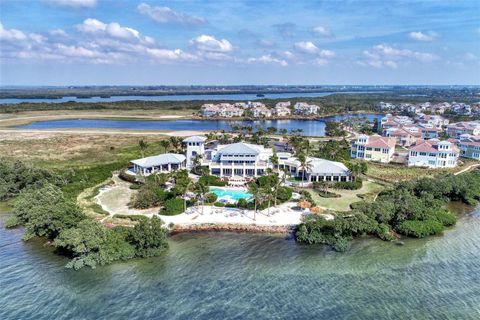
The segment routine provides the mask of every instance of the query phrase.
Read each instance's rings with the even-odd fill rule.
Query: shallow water
[[[265,319],[480,319],[480,208],[473,213],[462,217],[457,226],[441,236],[422,240],[406,240],[404,246],[399,246],[370,238],[354,241],[347,253],[341,254],[330,251],[321,246],[305,246],[279,236],[226,233],[204,233],[180,234],[170,238],[170,247],[164,255],[156,258],[130,261],[99,268],[74,271],[63,268],[67,260],[54,254],[39,241],[20,242],[21,230],[6,230],[0,227],[0,319]]]
[[[232,124],[237,124],[245,126],[250,125],[255,128],[257,124],[262,126],[265,129],[269,127],[274,127],[278,130],[285,129],[289,131],[293,129],[302,129],[304,135],[311,136],[325,136],[325,123],[329,121],[337,121],[349,118],[368,118],[371,122],[384,116],[381,114],[366,114],[350,114],[328,117],[316,120],[276,120],[254,121],[235,121],[213,120],[176,120],[154,121],[108,120],[80,119],[56,120],[34,122],[26,125],[19,126],[16,128],[29,129],[85,129],[92,128],[132,130],[170,130],[174,131],[189,130],[222,130],[231,131]]]

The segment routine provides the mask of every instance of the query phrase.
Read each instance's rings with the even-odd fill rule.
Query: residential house
[[[456,166],[459,155],[459,150],[455,144],[449,141],[441,141],[437,139],[418,141],[417,143],[409,148],[408,166],[417,166],[433,168],[451,168]]]
[[[449,141],[456,144],[460,151],[460,156],[466,158],[474,159],[476,160],[480,160],[480,136],[474,136],[466,134],[461,135],[459,139],[449,139]]]
[[[351,158],[357,158],[364,159],[370,161],[376,161],[380,162],[387,163],[391,161],[394,155],[396,142],[396,139],[392,137],[384,137],[377,135],[371,136],[363,135],[359,135],[356,140],[352,141],[351,152]]]
[[[410,126],[406,127],[394,127],[387,129],[382,132],[385,137],[392,137],[396,139],[396,144],[407,147],[413,144],[418,140],[422,138],[422,134],[419,128],[415,126]]]
[[[264,106],[259,106],[261,107],[255,107],[251,110],[254,117],[271,117],[272,115],[272,110]]]
[[[202,115],[206,117],[210,117],[218,115],[220,109],[217,105],[213,104],[205,104],[201,106]]]
[[[320,107],[316,105],[310,105],[304,102],[297,102],[294,106],[294,110],[296,114],[309,115],[313,115],[318,113]]]
[[[449,124],[446,129],[446,133],[451,137],[454,138],[459,139],[461,135],[466,134],[472,135],[475,136],[480,135],[480,121],[472,121],[468,122],[461,122]]]
[[[131,166],[126,172],[132,175],[139,174],[145,176],[147,176],[153,173],[166,173],[179,170],[186,168],[186,156],[181,154],[168,153],[139,159],[130,161]]]

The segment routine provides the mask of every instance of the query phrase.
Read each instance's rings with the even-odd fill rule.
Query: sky
[[[286,85],[303,84],[318,85],[407,84],[418,85],[480,84],[480,1],[434,1],[389,1],[373,0],[351,1],[313,1],[221,0],[213,1],[53,0],[0,0],[0,85],[216,85],[271,84]]]

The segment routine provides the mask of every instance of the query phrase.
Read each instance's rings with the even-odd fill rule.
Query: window
[[[373,149],[371,147],[367,147],[366,149],[367,151],[371,151]]]
[[[424,152],[420,152],[420,156],[425,156],[428,155]]]
[[[389,153],[389,149],[384,149],[386,148],[382,149],[382,153],[387,154]]]
[[[375,148],[374,151],[379,152],[381,151],[381,148]]]

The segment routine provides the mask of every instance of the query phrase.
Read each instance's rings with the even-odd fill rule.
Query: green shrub
[[[283,202],[290,200],[292,198],[293,190],[292,188],[284,186],[282,186],[278,188],[277,195],[277,199]]]
[[[327,198],[337,198],[341,197],[340,195],[332,192],[326,191],[318,191],[317,193],[320,197]]]
[[[334,190],[335,189],[356,190],[361,189],[363,181],[362,180],[360,177],[358,177],[353,181],[343,181],[335,182],[333,186]]]
[[[141,221],[150,219],[146,216],[140,215],[131,215],[115,214],[112,218],[125,219],[133,221]]]
[[[220,180],[220,178],[216,176],[211,175],[201,176],[198,182],[208,186],[226,186],[228,182]]]
[[[15,216],[9,216],[5,221],[5,227],[8,228],[14,228],[20,225],[21,225],[21,221]]]
[[[137,190],[141,188],[142,186],[142,185],[138,183],[134,183],[132,184],[128,187],[132,190]]]
[[[127,182],[129,182],[133,184],[137,183],[136,178],[136,176],[129,174],[126,173],[126,169],[122,169],[124,170],[121,170],[118,176],[121,179]]]
[[[247,208],[248,204],[248,201],[246,199],[242,198],[240,198],[237,202],[237,206],[240,208]]]
[[[216,194],[212,193],[207,193],[205,196],[205,202],[210,204],[215,202],[217,199],[218,198]]]
[[[424,221],[416,220],[406,220],[399,225],[396,229],[398,232],[405,235],[419,238],[423,238],[432,235],[439,234],[444,230],[444,226],[440,222],[432,220],[422,220]]]
[[[160,211],[161,216],[162,215],[166,215],[170,216],[180,214],[184,212],[184,200],[177,198],[173,198],[166,201],[165,200],[164,206]]]
[[[214,205],[216,207],[225,207],[225,204],[221,202],[215,202]]]

